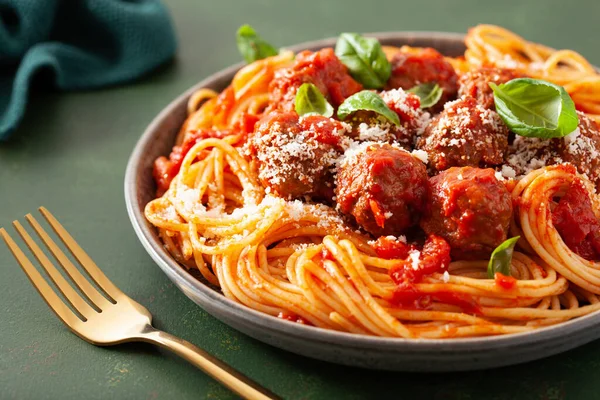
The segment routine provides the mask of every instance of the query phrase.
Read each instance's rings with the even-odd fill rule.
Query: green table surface
[[[177,29],[180,44],[175,61],[132,85],[88,92],[62,93],[49,91],[34,94],[24,122],[10,142],[0,144],[0,227],[44,205],[54,212],[97,263],[118,286],[152,312],[156,326],[199,345],[287,399],[369,399],[373,398],[441,399],[600,399],[600,341],[536,362],[493,370],[463,373],[431,374],[379,372],[335,365],[302,357],[265,345],[238,332],[210,316],[180,292],[151,260],[137,239],[127,217],[123,195],[124,170],[131,150],[148,123],[170,100],[202,78],[240,60],[234,41],[235,30],[243,23],[251,23],[265,38],[280,46],[336,35],[342,31],[432,30],[462,32],[479,23],[495,23],[555,48],[573,48],[600,65],[600,49],[598,45],[600,2],[552,0],[523,2],[518,0],[486,2],[474,0],[451,1],[265,0],[167,0]],[[236,397],[194,367],[168,353],[146,344],[131,344],[107,348],[94,347],[70,333],[48,309],[6,249],[0,245],[0,398],[5,399],[204,399],[224,399]]]

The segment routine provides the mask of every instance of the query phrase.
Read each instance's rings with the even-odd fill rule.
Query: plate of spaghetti
[[[584,57],[570,50],[556,50],[524,39],[500,27],[479,24],[465,35],[429,32],[406,32],[363,35],[344,32],[338,37],[278,50],[245,24],[237,33],[237,45],[245,62],[211,76],[177,98],[158,115],[140,139],[130,159],[124,181],[128,213],[142,243],[164,272],[185,294],[218,319],[255,338],[293,352],[338,363],[383,369],[431,371],[480,369],[523,362],[555,354],[600,337],[600,195],[600,74]]]

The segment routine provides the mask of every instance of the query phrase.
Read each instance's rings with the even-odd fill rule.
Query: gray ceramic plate
[[[261,313],[225,298],[221,293],[191,275],[178,265],[163,247],[154,229],[146,220],[143,213],[145,205],[154,197],[155,189],[151,173],[153,160],[170,152],[179,129],[186,116],[186,102],[191,93],[202,86],[219,91],[225,88],[242,64],[238,64],[211,76],[190,89],[169,104],[150,124],[135,147],[128,164],[125,179],[125,195],[128,214],[140,241],[157,264],[185,295],[215,317],[238,330],[268,344],[302,355],[342,364],[377,369],[409,371],[450,371],[482,369],[526,362],[559,353],[584,344],[600,337],[600,314],[596,313],[558,325],[526,333],[489,337],[445,340],[423,340],[375,337],[336,332],[290,322]],[[427,32],[401,32],[374,34],[384,44],[434,47],[446,55],[456,56],[464,52],[463,36],[458,34]],[[314,50],[335,45],[335,38],[292,46],[295,51],[306,49]]]

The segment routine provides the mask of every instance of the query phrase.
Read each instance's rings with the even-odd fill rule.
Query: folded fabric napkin
[[[14,131],[24,114],[30,85],[34,76],[42,70],[50,69],[52,73],[43,77],[51,76],[54,86],[63,90],[88,89],[130,81],[151,70],[172,57],[176,47],[175,36],[167,10],[158,0],[0,0],[0,140],[5,139]]]

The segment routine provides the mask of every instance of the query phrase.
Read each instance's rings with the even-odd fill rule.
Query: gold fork
[[[42,206],[39,210],[69,250],[103,293],[97,290],[72,263],[30,213],[25,217],[54,256],[65,272],[83,294],[85,299],[70,285],[18,221],[13,222],[14,227],[70,305],[76,312],[67,306],[49,285],[5,230],[0,227],[0,234],[30,280],[39,293],[54,312],[75,334],[92,344],[100,346],[107,346],[136,341],[152,343],[172,351],[202,370],[242,397],[249,399],[279,399],[276,395],[191,343],[165,332],[155,329],[151,324],[152,317],[149,311],[126,295],[111,282],[49,211]]]

